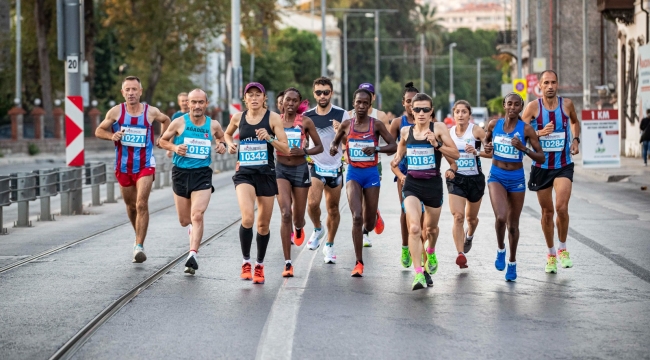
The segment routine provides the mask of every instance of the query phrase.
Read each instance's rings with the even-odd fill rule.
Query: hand
[[[237,145],[235,143],[231,143],[228,147],[228,150],[229,154],[236,154],[237,152]]]
[[[375,154],[375,147],[364,147],[362,150],[363,153],[367,155],[371,155]]]
[[[305,150],[302,148],[297,147],[293,147],[292,149],[291,147],[289,154],[292,156],[301,157],[306,156]]]
[[[179,156],[185,156],[187,151],[187,145],[183,144],[181,145],[176,146],[175,151]]]
[[[493,150],[493,143],[491,142],[488,143],[484,145],[484,150],[485,154],[491,154]]]
[[[338,132],[338,130],[340,127],[341,123],[335,120],[332,120],[332,125],[335,132]]]
[[[434,147],[437,147],[438,145],[438,140],[436,137],[435,133],[429,130],[427,130],[427,131],[425,134],[425,139],[431,143]]]
[[[578,141],[573,140],[571,145],[570,148],[571,155],[575,155],[579,154],[579,145]]]
[[[256,129],[255,131],[257,136],[259,140],[263,140],[267,141],[271,139],[271,137],[268,133],[266,129]]]
[[[168,158],[172,158],[173,152],[168,150],[166,151],[166,155]]]
[[[334,144],[331,144],[330,147],[330,156],[336,156],[334,155],[338,154],[338,146],[334,146]]]
[[[391,162],[391,167],[398,167],[400,162],[401,162],[401,157],[400,157],[396,155]]]
[[[215,148],[215,151],[219,154],[225,154],[226,150],[226,147],[223,142],[222,144],[220,141]]]
[[[519,135],[515,135],[512,139],[511,141],[511,145],[512,145],[519,150],[524,151],[525,151],[526,148],[521,141],[518,136]]]
[[[401,182],[402,186],[404,186],[406,178],[406,176],[402,174],[403,175],[398,176],[398,180]]]
[[[123,128],[122,130],[113,134],[112,139],[114,141],[120,141],[123,135],[125,130]]]
[[[554,123],[550,122],[543,128],[544,129],[538,131],[538,136],[545,136],[550,134],[554,132],[555,128],[555,127]]]
[[[160,136],[155,142],[155,146],[160,149],[162,149],[162,148],[159,143],[160,141]]]
[[[445,176],[446,178],[450,179],[450,180],[455,178],[455,173],[452,169],[448,169],[447,171],[446,169]]]
[[[475,154],[476,150],[473,145],[467,144],[466,144],[465,148],[465,152],[469,154]]]

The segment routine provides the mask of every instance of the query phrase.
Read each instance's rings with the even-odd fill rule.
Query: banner
[[[606,110],[582,110],[581,135],[581,149],[584,168],[616,168],[620,167],[620,156],[618,110],[608,109]]]
[[[518,94],[523,98],[524,102],[526,102],[527,96],[527,82],[525,78],[523,79],[514,79],[513,82],[513,91]]]
[[[638,48],[638,91],[637,95],[640,99],[640,103],[638,107],[640,118],[644,117],[647,109],[650,109],[650,45],[645,45]]]

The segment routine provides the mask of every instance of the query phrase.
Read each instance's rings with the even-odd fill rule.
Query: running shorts
[[[143,177],[153,175],[155,180],[155,167],[148,167],[141,169],[138,173],[130,174],[121,172],[117,170],[115,171],[115,175],[118,182],[121,187],[128,187],[135,186],[138,180]]]
[[[306,162],[302,164],[295,166],[290,166],[284,165],[277,161],[276,166],[276,179],[283,179],[289,181],[292,187],[311,187],[311,178],[308,165]]]
[[[414,179],[411,175],[407,175],[402,191],[402,196],[404,200],[409,196],[413,196],[420,200],[423,205],[428,207],[437,208],[441,207],[443,203],[443,194],[442,179],[440,176],[436,176],[430,179]]]
[[[336,176],[327,176],[317,173],[316,166],[315,164],[310,167],[310,174],[312,178],[315,178],[322,182],[325,185],[331,188],[335,188],[339,187],[342,183],[342,177],[343,179],[342,171],[342,167],[336,170]]]
[[[449,194],[459,196],[465,198],[470,202],[474,203],[480,201],[485,191],[485,177],[483,173],[478,174],[469,176],[460,174],[455,175],[454,179],[446,179],[447,189]]]
[[[204,167],[189,169],[182,168],[175,166],[172,169],[172,188],[175,194],[181,197],[189,199],[192,192],[210,189],[214,192],[214,188],[212,185],[212,178],[213,172],[210,167]]]
[[[500,183],[504,187],[507,192],[525,192],[526,188],[525,181],[525,176],[523,168],[514,170],[506,170],[502,169],[495,165],[492,165],[489,176],[487,182],[488,184],[494,182]]]
[[[553,186],[554,180],[557,178],[566,178],[573,182],[574,166],[574,162],[558,169],[542,169],[532,165],[528,185],[529,190],[534,191],[543,190]]]
[[[376,166],[365,168],[358,168],[351,165],[348,165],[346,180],[346,183],[350,181],[355,181],[364,189],[372,187],[380,187],[380,176],[378,170]]]
[[[254,187],[256,196],[272,197],[278,194],[278,189],[276,181],[276,176],[267,174],[245,174],[235,173],[232,179],[236,188],[239,184],[246,184],[250,185]]]

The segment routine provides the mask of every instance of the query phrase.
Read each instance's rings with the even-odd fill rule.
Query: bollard
[[[53,110],[54,128],[54,137],[57,139],[63,139],[65,138],[64,129],[64,110],[60,107],[56,106]]]
[[[39,217],[39,221],[53,221],[54,219],[51,213],[50,197],[58,194],[58,171],[55,169],[47,169],[43,170],[37,170],[33,172],[37,175],[37,181],[36,196],[39,197],[40,201],[41,212]]]
[[[3,207],[11,205],[10,190],[10,176],[4,175],[0,175],[0,234],[3,235],[8,233],[6,228],[4,227],[3,216]]]
[[[85,170],[86,184],[91,184],[92,202],[92,206],[101,206],[100,191],[100,185],[106,183],[106,168],[105,163],[101,162],[93,162],[85,164]]]
[[[117,202],[115,196],[115,184],[117,181],[114,171],[107,171],[106,176],[106,186],[107,198],[105,202],[108,203],[115,203]]]
[[[15,173],[11,174],[12,201],[17,202],[18,208],[18,218],[15,227],[30,227],[31,223],[29,220],[29,202],[36,199],[36,187],[37,178],[36,174],[23,172],[19,173]]]

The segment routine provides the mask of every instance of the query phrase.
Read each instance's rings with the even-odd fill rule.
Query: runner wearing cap
[[[270,237],[269,223],[272,217],[274,197],[278,194],[273,149],[285,153],[290,151],[280,115],[270,111],[266,107],[266,93],[264,87],[259,83],[254,82],[247,85],[244,92],[244,100],[247,110],[238,113],[233,116],[225,133],[225,138],[230,155],[238,153],[236,172],[233,177],[242,218],[239,234],[243,260],[241,276],[242,280],[251,280],[257,284],[263,284],[265,280],[263,262]],[[251,270],[250,253],[253,236],[253,229],[256,200],[258,208],[256,244],[257,242],[257,261],[253,275]],[[233,141],[233,135],[238,128],[240,140],[239,148]]]

